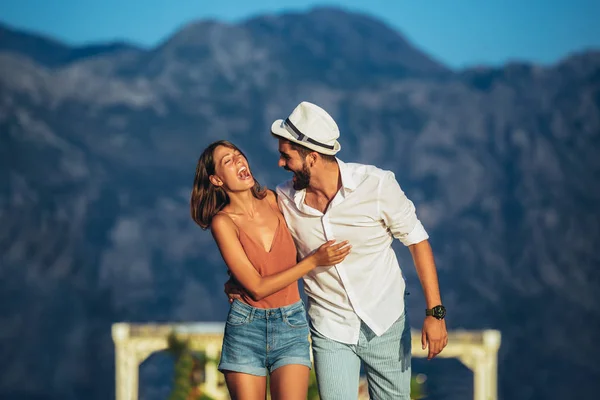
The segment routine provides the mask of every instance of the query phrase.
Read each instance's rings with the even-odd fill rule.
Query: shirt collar
[[[342,186],[345,192],[350,192],[356,189],[356,183],[353,177],[351,167],[338,158],[336,156],[336,160],[338,164],[340,171]]]

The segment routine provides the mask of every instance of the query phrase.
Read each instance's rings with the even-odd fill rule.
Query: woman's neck
[[[257,206],[258,201],[253,195],[251,190],[246,190],[242,192],[238,192],[228,193],[229,199],[230,201],[229,206],[229,210],[232,214],[243,215],[253,218],[255,214]]]

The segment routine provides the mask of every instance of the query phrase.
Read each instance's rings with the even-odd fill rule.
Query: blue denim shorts
[[[239,372],[259,376],[267,376],[267,369],[271,373],[278,368],[285,365],[296,364],[312,367],[310,356],[309,331],[304,304],[301,300],[291,305],[279,308],[265,309],[255,308],[236,299],[232,304],[226,321],[220,362],[218,368],[220,372],[230,371]]]

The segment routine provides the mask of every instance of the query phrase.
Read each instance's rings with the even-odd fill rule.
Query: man
[[[318,267],[303,278],[308,301],[314,362],[320,397],[324,400],[357,398],[360,367],[362,361],[366,373],[370,395],[374,399],[410,399],[411,351],[410,327],[405,312],[405,283],[391,244],[395,237],[408,246],[424,291],[427,307],[422,332],[422,347],[429,347],[428,359],[435,357],[447,345],[447,335],[435,264],[427,233],[416,216],[414,205],[405,195],[392,173],[373,166],[343,162],[335,156],[341,148],[337,124],[325,110],[309,102],[301,102],[286,120],[276,120],[270,131],[279,141],[279,166],[293,173],[293,178],[277,187],[278,202],[297,246],[300,258],[307,256],[327,240],[349,241],[353,249],[343,262],[333,267]]]

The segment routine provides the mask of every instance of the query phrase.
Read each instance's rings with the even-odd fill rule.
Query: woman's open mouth
[[[239,179],[243,180],[247,180],[251,178],[251,175],[247,167],[246,166],[242,166],[238,171],[237,175]]]

